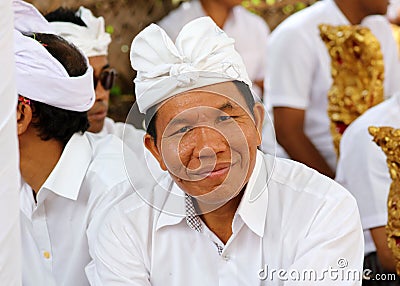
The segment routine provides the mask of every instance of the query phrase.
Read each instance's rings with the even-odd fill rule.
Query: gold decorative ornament
[[[339,156],[339,148],[341,137],[346,128],[358,117],[371,107],[383,101],[384,97],[384,89],[383,85],[384,77],[384,62],[379,42],[368,28],[359,26],[332,26],[323,24],[319,25],[320,35],[328,50],[331,60],[331,74],[333,82],[328,94],[328,115],[330,119],[330,128],[333,141],[337,156]]]
[[[373,141],[379,146],[381,147],[387,158],[387,164],[392,182],[391,184],[387,202],[388,210],[388,219],[386,227],[386,230],[388,245],[391,250],[396,261],[396,271],[399,276],[400,274],[400,129],[395,129],[391,127],[369,127],[369,133],[374,137]]]

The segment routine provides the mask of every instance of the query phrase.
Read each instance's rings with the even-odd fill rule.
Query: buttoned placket
[[[45,203],[48,192],[46,189],[42,189],[38,194],[37,198],[37,202],[33,209],[32,215],[31,217],[33,233],[35,240],[37,244],[38,250],[40,252],[43,263],[48,269],[50,271],[52,271],[52,251],[47,222],[46,216],[46,212]]]
[[[236,236],[244,224],[243,220],[239,219],[236,213],[232,225],[232,235],[224,246],[223,242],[202,222],[199,216],[195,213],[195,209],[192,201],[190,196],[186,195],[185,196],[186,214],[186,222],[189,227],[194,231],[196,231],[207,237],[215,246],[220,258],[219,260],[217,270],[218,268],[219,285],[235,285],[235,278],[241,272],[237,269],[237,265],[235,262],[234,264],[235,258],[230,252],[230,246],[233,242]]]

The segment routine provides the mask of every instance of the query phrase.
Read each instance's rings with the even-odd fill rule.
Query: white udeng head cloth
[[[17,93],[30,99],[63,109],[82,112],[90,109],[95,101],[95,95],[93,87],[93,70],[89,65],[85,74],[77,77],[70,77],[62,64],[53,57],[38,41],[24,35],[20,32],[29,33],[51,33],[52,30],[45,18],[31,5],[25,2],[18,0],[14,0],[13,7],[15,24],[14,43],[16,70],[16,79]]]
[[[130,56],[132,68],[138,72],[134,81],[137,101],[140,112],[144,113],[151,107],[172,96],[192,89],[223,82],[238,80],[244,82],[251,88],[251,83],[240,55],[234,50],[234,40],[230,38],[208,17],[201,17],[190,22],[182,28],[174,44],[163,29],[156,25],[152,24],[139,33],[132,42]]]
[[[61,36],[79,48],[88,57],[107,55],[108,53],[108,46],[111,41],[111,36],[105,32],[105,25],[103,17],[95,17],[90,10],[83,7],[80,7],[76,14],[86,25],[87,27],[82,26],[68,22],[50,22],[51,27],[54,29],[56,34]]]

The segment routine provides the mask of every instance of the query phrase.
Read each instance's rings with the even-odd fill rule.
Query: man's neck
[[[367,13],[362,9],[359,6],[357,1],[341,0],[335,0],[336,4],[344,15],[352,25],[356,25],[360,24],[363,19],[368,16],[370,15]]]
[[[232,225],[233,219],[242,198],[245,187],[239,194],[224,205],[213,211],[201,215],[202,220],[213,233],[217,235],[220,240],[225,244],[226,244],[232,234]]]
[[[26,183],[33,189],[36,195],[56,165],[60,158],[63,150],[63,147],[61,143],[55,140],[42,141],[39,137],[29,141],[20,138],[20,168],[21,174]]]
[[[217,25],[219,28],[223,29],[225,23],[228,18],[230,13],[231,13],[232,8],[225,5],[219,1],[211,0],[200,0],[202,6],[207,15],[210,16]]]

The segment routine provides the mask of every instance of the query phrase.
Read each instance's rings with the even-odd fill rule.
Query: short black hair
[[[80,17],[78,17],[76,13],[78,11],[75,9],[60,7],[59,8],[45,15],[44,16],[48,22],[68,22],[81,26],[87,27],[87,26],[82,20]]]
[[[146,131],[153,139],[156,144],[157,139],[156,128],[157,110],[159,106],[160,105],[155,105],[153,106],[147,110],[145,117],[145,121]],[[254,108],[255,102],[251,91],[248,85],[245,83],[241,81],[235,80],[233,82],[240,93],[244,97],[246,104],[249,109],[251,114],[254,119]]]
[[[42,140],[46,140],[55,139],[61,142],[65,146],[75,132],[79,132],[83,133],[89,128],[89,122],[87,116],[87,112],[82,112],[66,110],[33,100],[31,100],[32,116],[32,126],[37,129],[39,135]],[[88,67],[84,57],[77,48],[62,38],[58,36],[50,34],[35,33],[34,35],[28,35],[41,43],[53,57],[59,61],[63,65],[70,77],[82,76],[87,71]],[[64,100],[68,101],[68,97]]]

